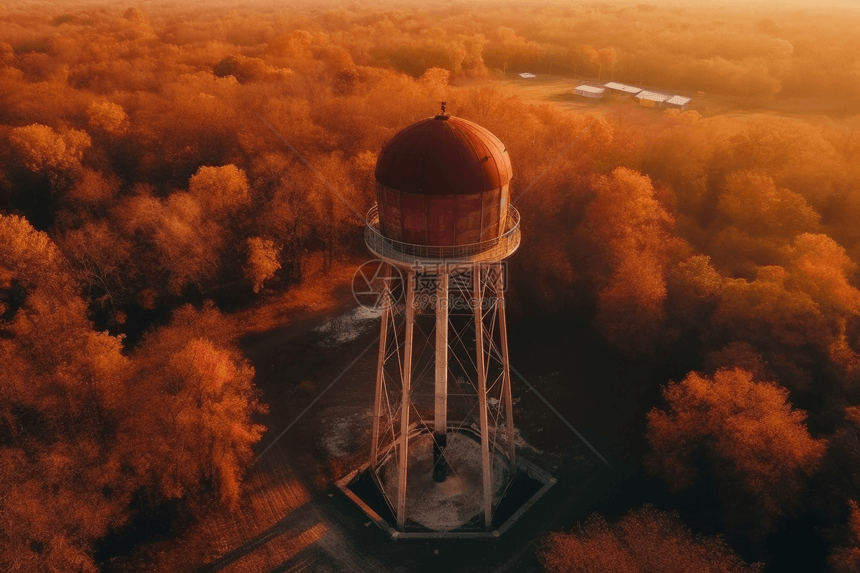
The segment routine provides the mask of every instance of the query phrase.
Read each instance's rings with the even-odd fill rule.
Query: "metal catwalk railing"
[[[406,243],[386,237],[381,233],[377,205],[374,205],[368,213],[365,231],[365,240],[368,247],[381,257],[404,263],[412,263],[419,260],[444,261],[486,261],[501,260],[513,254],[519,246],[521,238],[519,212],[510,205],[504,223],[504,231],[500,236],[476,243],[448,246],[434,246]]]

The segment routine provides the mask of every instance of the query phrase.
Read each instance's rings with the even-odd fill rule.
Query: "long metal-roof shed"
[[[624,93],[629,95],[633,95],[642,91],[642,88],[637,87],[615,82],[610,82],[603,85],[608,89]]]
[[[605,90],[603,87],[598,87],[587,85],[580,85],[575,88],[574,93],[581,96],[592,98],[602,98]]]
[[[666,104],[680,106],[682,107],[687,105],[691,100],[691,98],[678,95],[674,95],[665,102]]]
[[[643,90],[634,96],[640,99],[644,99],[651,100],[657,102],[665,102],[671,97],[664,94]]]

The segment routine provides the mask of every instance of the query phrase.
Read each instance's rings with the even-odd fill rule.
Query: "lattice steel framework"
[[[389,259],[383,296],[384,304],[377,369],[370,461],[372,475],[396,520],[397,529],[403,531],[407,524],[407,479],[410,439],[423,432],[433,433],[433,479],[439,482],[458,472],[457,464],[446,453],[447,438],[454,433],[467,430],[480,436],[483,527],[488,530],[492,527],[493,513],[505,492],[494,491],[493,478],[496,464],[505,463],[511,470],[517,466],[505,310],[505,265],[500,259],[492,262],[418,260],[412,266],[395,265]],[[393,462],[397,468],[396,486],[386,488],[379,474],[381,465]],[[509,486],[513,471],[508,471],[505,489]]]

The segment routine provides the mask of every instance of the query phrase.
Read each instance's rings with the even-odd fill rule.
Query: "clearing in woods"
[[[678,93],[692,98],[687,110],[697,111],[703,116],[725,115],[732,116],[772,115],[809,121],[817,116],[840,116],[850,112],[838,98],[780,98],[763,107],[749,107],[738,97],[707,93],[701,94],[682,91],[675,91],[657,86],[644,86],[645,88],[665,93]],[[536,103],[549,103],[569,111],[582,111],[590,109],[604,110],[614,105],[627,105],[636,104],[636,100],[628,97],[607,95],[600,99],[591,99],[573,94],[574,88],[585,81],[566,77],[538,74],[533,78],[511,78],[509,73],[505,81],[492,81],[479,85],[491,87],[504,95],[515,95],[524,101]],[[605,83],[592,78],[588,78],[588,82],[596,85]]]

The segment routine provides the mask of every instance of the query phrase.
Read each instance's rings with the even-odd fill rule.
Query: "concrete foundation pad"
[[[516,470],[510,468],[504,455],[497,450],[493,459],[493,506],[500,514],[494,516],[494,525],[486,529],[483,524],[483,489],[479,437],[464,433],[449,433],[446,455],[452,468],[445,482],[435,482],[432,477],[433,439],[429,433],[417,433],[410,436],[407,482],[406,524],[403,531],[395,529],[392,513],[397,493],[397,465],[394,453],[388,455],[375,471],[366,464],[350,473],[337,482],[337,486],[375,523],[395,539],[420,538],[446,538],[497,537],[511,527],[556,481],[518,455]],[[360,482],[377,484],[368,498],[352,489]],[[519,485],[523,479],[535,485],[526,494]],[[381,504],[376,511],[371,507],[374,503]],[[388,512],[389,518],[379,517]]]

